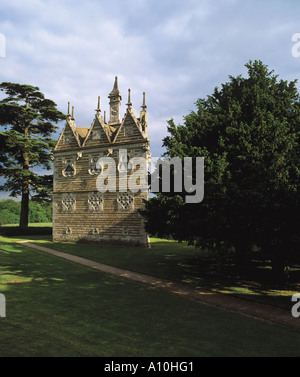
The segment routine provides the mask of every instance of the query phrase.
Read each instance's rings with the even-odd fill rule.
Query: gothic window
[[[102,171],[103,169],[102,165],[98,162],[98,158],[91,157],[89,161],[89,174],[94,175],[99,175]]]
[[[63,210],[69,212],[74,211],[75,209],[75,205],[76,201],[75,199],[75,195],[71,193],[66,193],[62,195],[62,200]]]
[[[101,194],[102,193],[96,192],[94,193],[89,193],[88,198],[88,202],[89,210],[94,211],[99,211],[103,210],[103,198]]]
[[[65,176],[73,176],[74,174],[74,169],[70,164],[66,167],[65,172]]]
[[[119,160],[118,169],[120,173],[132,172],[133,166],[131,162],[129,162],[130,158],[129,154],[125,155],[126,154],[121,154]]]
[[[75,165],[75,159],[64,159],[63,162],[63,169],[62,173],[64,177],[71,177],[75,175],[76,174]]]
[[[133,195],[127,192],[123,192],[125,193],[119,193],[117,200],[119,210],[129,211],[133,210],[134,199]]]

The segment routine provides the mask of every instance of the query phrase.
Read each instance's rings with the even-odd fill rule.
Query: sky
[[[123,98],[120,114],[125,113],[128,89],[131,88],[131,101],[137,117],[141,108],[143,92],[146,92],[146,102],[148,113],[148,129],[152,156],[160,156],[163,151],[162,140],[167,134],[167,121],[173,118],[177,124],[183,122],[183,116],[194,110],[197,99],[212,94],[213,90],[229,80],[228,76],[246,75],[245,64],[250,60],[261,60],[281,78],[290,81],[300,78],[300,48],[297,44],[300,34],[300,2],[296,0],[116,0],[0,0],[0,82],[12,82],[37,86],[45,95],[56,103],[59,110],[66,113],[69,100],[74,109],[77,127],[89,127],[94,119],[98,96],[101,96],[101,110],[109,114],[109,94],[113,87],[115,75]],[[62,121],[54,138],[58,138],[63,126]],[[0,193],[0,199],[6,195]]]

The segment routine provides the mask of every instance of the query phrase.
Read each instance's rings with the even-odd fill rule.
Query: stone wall
[[[72,241],[131,244],[145,247],[149,247],[149,240],[144,228],[144,221],[139,212],[148,196],[148,192],[143,191],[133,192],[119,192],[119,188],[125,189],[119,185],[119,149],[126,150],[128,159],[135,157],[143,157],[147,162],[149,158],[149,140],[147,136],[147,131],[145,103],[142,110],[140,119],[136,118],[134,112],[129,106],[121,124],[106,124],[100,115],[99,107],[91,128],[82,128],[76,127],[74,119],[69,115],[54,151],[53,223],[53,241],[57,242]],[[107,175],[105,167],[97,164],[99,158],[108,156],[114,159],[116,168],[116,192],[99,192],[97,185],[97,179],[102,174]],[[115,95],[117,100],[121,98],[115,81],[114,90],[111,94],[110,99]],[[128,173],[128,180],[135,170],[129,169]],[[110,180],[109,173],[107,179]]]

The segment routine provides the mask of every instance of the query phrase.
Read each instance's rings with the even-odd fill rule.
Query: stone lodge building
[[[67,120],[53,153],[54,166],[53,193],[53,241],[78,241],[106,243],[121,243],[149,247],[149,240],[144,228],[144,220],[137,211],[143,207],[143,201],[148,199],[148,190],[135,192],[120,190],[119,178],[121,163],[126,167],[128,179],[134,171],[134,166],[127,163],[134,157],[142,157],[148,162],[150,157],[149,148],[149,139],[147,135],[147,114],[144,95],[139,118],[136,117],[132,108],[129,89],[127,107],[124,118],[120,121],[120,106],[122,98],[118,88],[118,80],[116,76],[113,89],[109,95],[110,103],[110,119],[106,123],[106,113],[102,118],[100,106],[100,97],[98,97],[98,106],[91,128],[77,127],[74,118],[74,106],[71,115],[69,106]],[[97,163],[98,159],[107,156],[112,157],[116,164],[116,177],[117,183],[115,192],[101,192],[97,190],[96,181],[101,174],[105,174],[106,166]],[[127,160],[119,161],[119,150],[127,150]]]

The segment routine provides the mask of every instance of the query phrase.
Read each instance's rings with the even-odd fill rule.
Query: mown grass
[[[1,333],[0,356],[140,356],[145,357],[190,356],[300,356],[300,331],[216,309],[140,284],[95,271],[73,263],[23,246],[15,243],[16,239],[0,237],[1,274],[0,289],[6,298],[6,318],[0,318]],[[122,249],[109,248],[105,252],[107,261],[111,261],[119,255],[123,262],[116,263],[134,267],[142,266],[141,255],[146,255],[152,251],[134,248],[130,257],[121,256]],[[92,253],[92,247],[85,245],[73,245],[71,250],[90,250],[86,253]],[[178,246],[174,244],[165,262],[172,260]],[[165,243],[157,241],[160,247],[165,248]],[[159,262],[157,249],[154,254]],[[169,270],[165,264],[162,269]]]
[[[29,223],[28,226],[31,227],[52,227],[52,223],[50,222],[46,222],[44,223]],[[20,225],[18,224],[3,224],[2,227],[17,227]]]
[[[297,265],[292,269],[290,282],[284,288],[275,286],[271,280],[272,272],[268,261],[255,259],[242,271],[238,271],[230,259],[223,265],[223,270],[219,271],[217,264],[212,256],[200,250],[188,245],[174,241],[151,238],[151,249],[117,245],[113,246],[105,245],[70,243],[54,243],[48,238],[37,242],[53,249],[87,258],[102,263],[182,283],[195,287],[207,289],[216,292],[237,296],[244,299],[272,305],[291,310],[291,296],[300,291],[299,276],[300,269]]]

